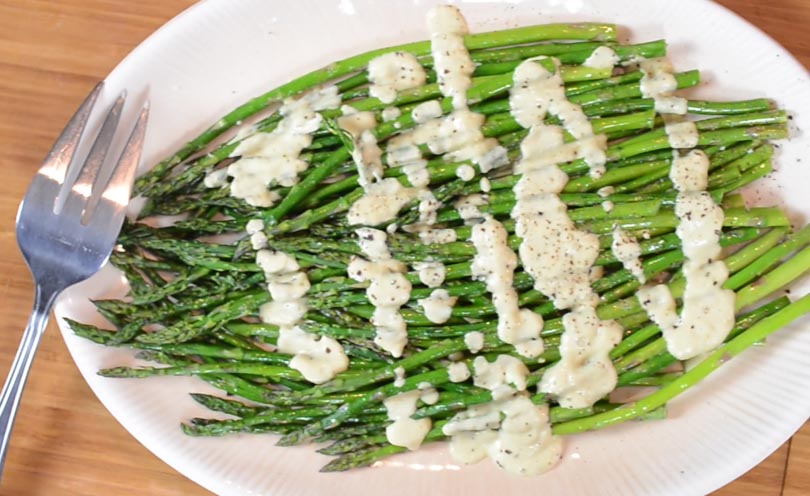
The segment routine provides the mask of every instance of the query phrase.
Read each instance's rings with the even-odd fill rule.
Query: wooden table
[[[139,42],[193,2],[189,0],[59,0],[0,0],[0,170],[4,171],[0,187],[0,311],[0,378],[7,372],[29,313],[33,285],[15,243],[14,218],[19,200],[44,155],[75,108],[95,82],[103,78]],[[98,402],[75,368],[56,327],[52,324],[39,351],[23,400],[0,489],[0,495],[96,495],[141,494],[158,496],[209,494],[172,469],[136,442]],[[716,493],[726,495],[810,495],[810,423],[806,425],[793,439],[746,475]],[[810,3],[805,0],[724,0],[720,2],[754,23],[787,47],[805,66],[810,67]]]

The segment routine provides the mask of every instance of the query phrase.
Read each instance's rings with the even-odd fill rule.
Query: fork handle
[[[0,395],[0,477],[3,470],[8,447],[15,418],[25,384],[36,352],[49,319],[50,311],[58,292],[54,291],[47,291],[38,286],[36,290],[33,310],[30,317],[8,377]]]

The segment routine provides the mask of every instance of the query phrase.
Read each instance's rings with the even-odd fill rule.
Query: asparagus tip
[[[198,437],[202,436],[202,433],[198,426],[186,424],[187,423],[181,423],[180,426],[183,433],[189,436]]]
[[[345,460],[345,457],[340,457],[328,463],[322,467],[319,471],[323,473],[341,472],[349,470],[353,466]]]
[[[280,438],[276,444],[278,446],[286,447],[298,445],[302,443],[306,440],[307,437],[302,430],[297,430],[286,434]]]
[[[127,378],[132,376],[133,369],[129,367],[114,367],[112,368],[102,369],[98,371],[98,375],[103,377],[112,378]]]

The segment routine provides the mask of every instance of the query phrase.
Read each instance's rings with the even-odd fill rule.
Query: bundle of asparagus
[[[672,121],[660,94],[651,94],[653,71],[644,61],[666,57],[665,41],[628,45],[618,44],[614,25],[552,24],[460,36],[474,66],[461,99],[454,93],[435,39],[363,53],[300,77],[242,105],[137,180],[136,193],[148,199],[138,221],[126,224],[111,262],[125,274],[131,290],[128,299],[95,301],[98,311],[116,328],[110,331],[71,320],[73,332],[103,345],[135,348],[139,357],[164,366],[120,367],[100,371],[106,378],[194,375],[242,401],[192,393],[192,397],[207,408],[234,416],[231,420],[193,419],[181,427],[190,436],[217,436],[238,432],[281,434],[280,445],[330,441],[319,452],[337,457],[321,470],[338,471],[370,465],[384,457],[453,435],[449,428],[476,406],[500,402],[498,389],[483,385],[482,369],[507,358],[525,368],[524,384],[511,380],[511,393],[526,398],[547,414],[554,436],[597,429],[635,418],[664,418],[666,403],[736,355],[810,310],[808,296],[792,302],[776,292],[810,269],[810,227],[793,231],[783,211],[770,207],[747,208],[738,190],[771,172],[773,148],[769,141],[787,138],[786,114],[767,99],[729,102],[682,100],[697,132],[693,147],[708,158],[707,193],[723,210],[719,239],[729,276],[721,286],[734,292],[735,323],[722,344],[685,372],[669,348],[660,323],[638,295],[647,280],[667,286],[680,307],[689,284],[678,205],[681,193],[671,171],[682,154],[673,148]],[[601,393],[597,402],[574,408],[539,383],[565,355],[568,309],[540,290],[523,257],[516,261],[512,283],[519,306],[543,318],[537,335],[543,351],[525,354],[498,331],[502,317],[494,285],[475,268],[482,255],[474,233],[484,218],[503,229],[506,248],[517,252],[524,241],[515,219],[521,163],[528,151],[520,146],[534,130],[521,123],[514,104],[519,67],[529,62],[562,81],[565,99],[587,116],[594,136],[606,136],[604,171],[595,171],[586,157],[570,157],[555,164],[568,177],[559,195],[575,228],[596,236],[600,251],[592,265],[590,287],[598,297],[597,318],[622,325],[621,340],[609,349],[615,387],[652,386],[657,391],[640,400],[619,405]],[[480,141],[493,138],[502,155],[494,164],[437,150],[427,142],[417,143],[427,180],[423,182],[389,149],[371,180],[365,170],[369,143],[381,150],[432,121],[444,120],[463,110],[483,117]],[[395,308],[408,330],[398,350],[382,334],[373,277],[361,277],[351,268],[364,257],[393,268],[384,274],[411,288]],[[274,180],[260,180],[261,173],[239,177],[251,158],[268,168],[266,158],[251,148],[260,138],[306,136]],[[401,70],[416,60],[425,79],[385,92],[373,65],[387,56],[403,59]],[[374,209],[394,208],[396,217],[373,224],[354,210],[369,195],[369,185],[387,182],[393,189]],[[397,443],[390,428],[402,420],[389,400],[416,391],[411,408],[400,416],[424,429],[417,443]],[[304,101],[312,129],[289,132],[296,105]],[[299,318],[280,323],[275,303],[304,304]],[[695,70],[670,75],[678,89],[696,86],[701,78]],[[307,280],[297,298],[286,298],[275,284],[295,284]],[[280,342],[292,328],[305,343],[295,350]],[[258,184],[259,196],[236,192],[239,180]],[[376,258],[362,238],[384,242],[384,253]],[[183,216],[166,227],[155,227],[154,216]],[[548,112],[545,126],[567,125],[565,117]],[[325,352],[345,359],[327,371]],[[240,133],[216,145],[218,137],[241,125]],[[368,116],[372,124],[357,131],[358,116]],[[622,255],[622,242],[637,252],[627,259]],[[594,62],[609,49],[609,64]],[[334,99],[330,104],[317,103],[312,95]],[[268,270],[274,262],[287,264],[284,270]],[[439,301],[438,318],[428,305]],[[565,142],[580,140],[568,133]]]

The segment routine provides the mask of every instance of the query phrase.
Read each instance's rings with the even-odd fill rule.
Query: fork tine
[[[25,217],[26,211],[28,219],[38,216],[47,215],[55,210],[56,200],[72,163],[79,143],[83,136],[87,123],[105,83],[103,81],[98,83],[88,95],[67,124],[44,160],[29,186],[17,212],[17,218]]]
[[[71,169],[79,167],[78,177],[71,183],[70,170],[55,203],[54,211],[57,215],[64,208],[66,215],[81,217],[87,200],[91,195],[92,189],[113,140],[121,116],[121,112],[126,98],[126,92],[122,92],[109,110],[87,157],[82,165],[74,164]]]
[[[135,174],[139,165],[142,151],[149,111],[149,105],[148,100],[144,105],[113,172],[106,183],[102,185],[96,185],[86,207],[82,223],[87,223],[99,219],[111,227],[115,227],[114,232],[110,232],[114,236],[120,228],[131,193]]]
[[[64,181],[66,171],[72,159],[98,97],[104,86],[104,81],[100,81],[94,88],[84,101],[65,127],[43,162],[39,171],[40,174],[60,184]]]

